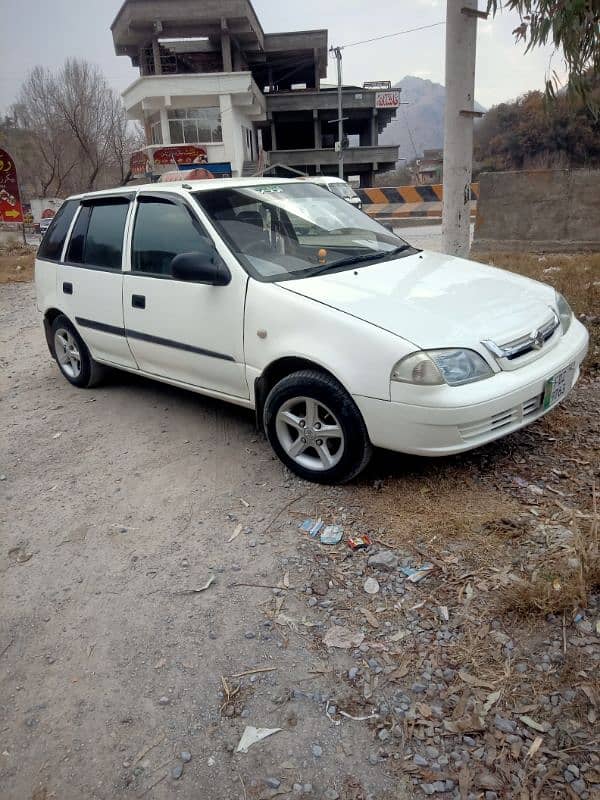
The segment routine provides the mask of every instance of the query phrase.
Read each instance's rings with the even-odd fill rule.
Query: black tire
[[[62,374],[71,384],[79,388],[91,388],[101,382],[105,374],[105,368],[93,360],[85,343],[75,328],[66,316],[60,315],[52,322],[51,332],[52,351]],[[57,335],[62,331],[67,331],[76,343],[80,359],[78,373],[61,362],[60,353],[57,352]]]
[[[288,375],[276,384],[268,394],[263,411],[263,424],[268,439],[275,453],[288,468],[304,479],[318,483],[333,484],[349,482],[367,466],[373,451],[363,418],[351,397],[334,378],[316,370],[304,370]],[[334,440],[332,458],[338,459],[332,467],[309,468],[306,464],[301,464],[289,455],[282,443],[277,422],[278,414],[297,398],[301,400],[298,408],[302,409],[302,397],[316,401],[328,420],[327,410],[331,411],[336,424],[342,429],[343,437],[340,441]],[[301,455],[315,461],[319,455],[316,446],[311,448],[310,443]],[[311,429],[310,435],[317,445],[322,440],[315,439],[319,434]],[[297,437],[301,434],[290,426],[291,438]]]

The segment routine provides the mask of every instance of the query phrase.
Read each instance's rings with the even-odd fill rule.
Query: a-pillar
[[[317,109],[313,109],[313,115],[314,137],[314,149],[322,149],[322,138],[321,121],[319,117]]]
[[[226,18],[221,18],[221,44],[223,67],[223,72],[233,72],[231,43],[230,36]]]

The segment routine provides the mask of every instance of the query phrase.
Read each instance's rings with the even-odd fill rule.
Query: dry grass
[[[587,607],[590,594],[600,586],[600,541],[597,515],[593,516],[588,533],[574,524],[569,529],[561,526],[548,527],[537,547],[533,548],[524,573],[515,577],[509,586],[504,589],[501,602],[504,610],[528,617],[535,615],[557,614]]]
[[[518,273],[551,285],[566,297],[576,315],[580,317],[590,332],[590,354],[587,360],[587,368],[594,371],[600,371],[600,253],[588,253],[556,255],[539,255],[528,253],[489,253],[476,256],[476,260]]]
[[[34,264],[36,248],[28,245],[20,244],[12,244],[0,246],[0,284],[19,282],[29,282],[33,280],[34,274]]]

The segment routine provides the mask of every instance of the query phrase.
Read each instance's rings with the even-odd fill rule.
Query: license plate
[[[572,387],[575,370],[575,364],[573,363],[568,366],[547,380],[545,384],[543,402],[543,408],[548,409],[561,400],[568,392]]]

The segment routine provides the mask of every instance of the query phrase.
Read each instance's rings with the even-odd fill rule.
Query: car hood
[[[481,340],[490,339],[502,343],[526,334],[549,320],[555,292],[548,286],[512,273],[467,260],[432,252],[424,251],[395,259],[310,278],[280,282],[281,287],[344,312],[396,334],[421,348],[464,347],[480,349]]]

